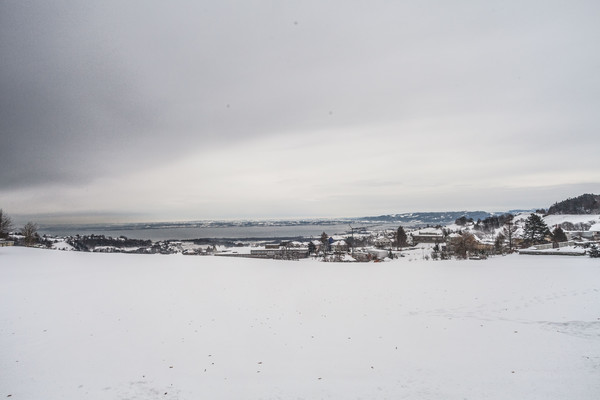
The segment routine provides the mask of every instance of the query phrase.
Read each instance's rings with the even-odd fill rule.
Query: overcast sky
[[[360,216],[410,211],[483,210],[491,211],[548,206],[567,197],[600,190],[600,1],[587,1],[322,1],[42,1],[6,0],[0,2],[0,206],[7,214],[58,214],[62,219],[181,220],[234,218]]]

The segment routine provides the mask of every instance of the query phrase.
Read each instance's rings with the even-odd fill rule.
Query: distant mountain
[[[533,213],[537,210],[535,209],[514,209],[506,212],[507,213],[515,215],[523,213]],[[500,214],[502,214],[501,212]]]
[[[548,210],[547,214],[600,214],[600,195],[590,194],[583,194],[583,195],[558,202],[551,206]]]
[[[407,227],[419,227],[429,225],[448,225],[453,223],[459,218],[464,217],[475,220],[484,219],[494,215],[501,215],[505,212],[467,211],[450,211],[446,212],[418,212],[348,218],[334,218],[283,220],[256,220],[216,221],[212,220],[198,221],[189,221],[150,223],[100,224],[78,225],[41,225],[40,229],[50,234],[70,232],[84,234],[103,232],[128,231],[173,229],[208,228],[285,227],[304,226],[324,226],[354,223],[364,225],[382,225],[395,224]],[[518,212],[510,211],[513,215]]]
[[[410,226],[433,225],[446,225],[454,223],[459,218],[465,216],[467,219],[472,218],[475,222],[479,219],[484,219],[493,215],[501,214],[503,213],[492,213],[484,211],[452,211],[448,212],[420,212],[372,216],[359,218],[355,219],[360,222],[369,223],[393,223],[404,224]]]

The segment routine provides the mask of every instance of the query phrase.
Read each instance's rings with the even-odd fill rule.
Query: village
[[[13,233],[6,239],[0,239],[0,246],[21,245],[67,251],[145,254],[179,254],[189,256],[239,257],[264,259],[297,260],[311,258],[326,262],[379,262],[402,258],[413,260],[433,260],[462,259],[481,260],[493,256],[517,252],[524,255],[560,255],[579,256],[587,254],[595,256],[600,239],[600,222],[596,221],[598,216],[581,217],[576,215],[556,217],[532,213],[523,213],[517,215],[505,214],[476,221],[462,217],[456,220],[453,224],[410,228],[399,227],[395,229],[373,230],[349,227],[348,231],[329,235],[324,231],[319,238],[296,238],[292,240],[195,239],[191,240],[169,240],[157,241],[133,239],[122,236],[115,238],[103,235],[79,235],[64,237],[41,236],[31,244],[22,233]],[[552,231],[545,221],[552,224]]]
[[[377,262],[404,257],[410,260],[422,259],[427,260],[443,260],[452,258],[478,260],[497,255],[502,255],[514,252],[526,255],[562,255],[579,256],[587,254],[594,255],[600,240],[600,224],[591,225],[588,230],[578,230],[564,231],[559,225],[554,228],[554,234],[548,229],[544,235],[536,240],[528,239],[524,230],[527,219],[523,215],[513,219],[511,223],[487,233],[475,222],[469,221],[464,225],[440,226],[419,228],[405,232],[403,228],[374,232],[362,231],[329,236],[324,232],[320,238],[307,241],[287,241],[276,243],[247,245],[241,242],[236,246],[219,250],[212,248],[214,256],[284,259],[293,260],[312,257],[328,262]],[[181,242],[182,254],[210,254],[209,249],[185,249]]]
[[[125,236],[114,237],[102,234],[56,236],[37,233],[37,224],[29,222],[20,230],[13,230],[11,218],[0,210],[0,246],[24,246],[69,251],[145,254],[179,254],[187,256],[208,256],[287,260],[314,259],[326,262],[379,262],[402,258],[413,260],[437,260],[460,259],[481,260],[493,256],[518,252],[523,255],[600,256],[598,248],[600,241],[600,195],[586,194],[559,202],[546,209],[514,213],[490,213],[476,220],[467,214],[455,213],[461,215],[453,221],[447,218],[444,224],[418,223],[404,226],[387,221],[385,225],[338,225],[334,228],[328,224],[317,225],[325,230],[319,235],[308,237],[304,236],[259,238],[207,238],[176,240],[156,240],[129,238]],[[295,224],[288,233],[297,231]],[[336,232],[325,232],[332,229]]]

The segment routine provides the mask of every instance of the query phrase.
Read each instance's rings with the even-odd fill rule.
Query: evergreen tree
[[[496,253],[498,254],[502,254],[504,249],[504,244],[506,239],[504,235],[501,233],[499,233],[496,237],[494,245]]]
[[[465,216],[463,216],[455,220],[455,224],[460,226],[464,226],[468,224],[469,223],[473,223],[473,218],[468,218]]]
[[[320,238],[320,241],[324,244],[328,243],[328,238],[329,238],[327,234],[324,232],[323,232]]]
[[[553,242],[559,243],[562,242],[567,242],[568,240],[567,236],[560,226],[556,227],[552,233],[552,236]]]
[[[546,236],[550,234],[550,232],[546,224],[541,217],[537,214],[532,213],[525,222],[523,237],[530,244],[543,242]]]
[[[593,258],[600,258],[600,249],[599,251],[597,244],[596,246],[595,244],[591,246],[588,252],[588,255]]]
[[[312,241],[308,243],[308,248],[309,254],[314,254],[316,251],[316,247],[315,245]]]
[[[455,224],[461,226],[465,226],[467,222],[467,220],[466,216],[461,216],[461,217],[455,220]]]
[[[407,239],[407,235],[403,227],[401,226],[397,229],[396,236],[396,247],[404,247],[408,246]]]
[[[330,244],[328,235],[324,232],[323,232],[320,239],[322,243],[322,251],[324,254],[330,250]]]

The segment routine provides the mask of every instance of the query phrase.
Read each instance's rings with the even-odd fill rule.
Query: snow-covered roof
[[[594,232],[600,232],[600,223],[595,223],[597,224],[592,225],[589,230],[589,231]]]
[[[424,228],[414,232],[414,234],[419,235],[443,235],[443,233],[441,229],[435,228]]]
[[[587,223],[591,224],[600,223],[600,215],[586,214],[578,214],[576,215],[572,214],[558,214],[554,215],[548,215],[544,217],[544,222],[549,226],[559,225],[563,223],[568,222],[575,224],[580,223]]]

